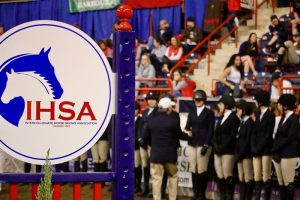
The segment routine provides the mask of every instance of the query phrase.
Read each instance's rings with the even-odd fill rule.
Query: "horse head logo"
[[[7,95],[10,85],[16,86],[11,83],[14,78],[20,76],[24,76],[38,80],[42,85],[47,93],[49,95],[54,99],[60,99],[63,93],[63,89],[56,76],[54,68],[51,64],[49,59],[49,55],[51,48],[47,50],[42,49],[39,54],[23,54],[15,56],[5,61],[0,67],[0,114],[5,120],[14,125],[18,127],[20,119],[24,113],[25,105],[25,101],[23,97],[17,94],[11,96]]]

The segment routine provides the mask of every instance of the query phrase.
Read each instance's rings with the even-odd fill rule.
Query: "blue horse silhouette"
[[[1,98],[7,86],[8,76],[6,76],[13,71],[17,73],[28,72],[32,72],[38,75],[47,81],[52,91],[51,90],[54,99],[60,99],[63,93],[63,89],[60,84],[56,77],[54,68],[51,64],[48,56],[51,48],[45,51],[43,47],[39,54],[21,54],[13,57],[5,61],[0,67],[0,96]],[[14,125],[18,127],[21,116],[22,117],[25,107],[25,101],[23,97],[19,96],[14,98],[8,103],[6,104],[2,102],[0,97],[0,114],[5,120]]]

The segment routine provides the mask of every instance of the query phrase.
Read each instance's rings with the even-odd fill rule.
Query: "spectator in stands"
[[[195,82],[184,77],[184,75],[180,69],[176,69],[173,74],[173,96],[176,97],[180,97],[182,96],[187,97],[191,97],[193,96],[194,90],[196,86]]]
[[[237,135],[240,122],[240,120],[232,110],[235,106],[235,101],[232,96],[224,95],[220,100],[218,105],[219,105],[222,116],[218,122],[213,136],[212,142],[214,150],[215,155],[214,156],[215,169],[217,176],[219,180],[219,186],[222,200],[227,199],[233,199],[234,186],[233,173],[236,136]]]
[[[228,7],[227,5],[228,11],[228,17],[232,15],[235,15],[234,19],[230,21],[227,25],[228,31],[229,33],[234,27],[234,25],[238,27],[239,25],[239,21],[238,19],[239,13],[241,9],[241,4],[240,0],[228,0]],[[235,41],[235,32],[233,32],[230,37],[231,41]]]
[[[160,37],[158,37],[154,39],[154,47],[151,52],[150,57],[151,62],[155,68],[156,69],[156,73],[159,74],[161,73],[161,69],[163,65],[163,57],[164,57],[167,50],[167,48],[164,44],[164,43]]]
[[[156,73],[155,69],[151,63],[149,56],[150,55],[144,54],[141,59],[141,65],[137,68],[136,77],[135,77],[136,79],[143,78],[154,78],[156,77]],[[152,87],[153,83],[153,81],[135,81],[135,86],[136,88],[145,87]],[[137,96],[137,93],[136,94]]]
[[[163,58],[163,66],[162,71],[166,73],[168,73],[171,68],[176,64],[178,60],[182,57],[183,53],[183,49],[181,45],[181,43],[178,38],[174,37],[171,38],[171,43],[169,47],[168,47],[164,57]]]
[[[294,1],[293,4],[293,10],[294,18],[292,21],[291,19],[292,29],[293,34],[300,31],[297,30],[297,25],[300,24],[300,2],[298,1]]]
[[[274,50],[278,50],[278,49],[288,38],[288,33],[287,35],[288,30],[284,23],[279,21],[278,17],[276,15],[272,15],[271,18],[271,25],[269,25],[269,36],[268,41],[267,48],[263,48],[263,51],[266,55],[271,53]]]
[[[284,94],[279,98],[278,103],[279,109],[284,113],[284,117],[280,120],[276,134],[272,151],[273,155],[274,164],[277,176],[277,179],[280,186],[280,199],[294,199],[294,186],[295,170],[297,165],[299,154],[299,120],[298,116],[294,114],[294,110],[296,106],[296,102],[297,100],[295,96],[290,94]]]
[[[142,47],[140,43],[140,41],[137,37],[135,40],[135,60],[136,66],[140,65],[142,53]]]
[[[187,53],[201,40],[203,36],[201,31],[200,30],[196,25],[195,23],[195,19],[192,17],[188,17],[187,20],[186,24],[186,28],[183,32],[183,38],[185,43],[184,48],[185,52]]]
[[[0,34],[1,36],[4,32],[4,28],[0,26]]]
[[[160,28],[158,32],[156,33],[156,37],[160,37],[166,46],[168,46],[169,43],[173,34],[173,32],[167,20],[164,19],[160,21]]]
[[[240,45],[239,53],[241,57],[241,59],[244,65],[244,72],[247,77],[250,68],[252,72],[255,77],[257,74],[257,70],[256,72],[255,67],[253,59],[254,59],[259,55],[258,50],[257,36],[256,33],[250,33],[248,40],[244,42]]]
[[[271,86],[271,99],[274,100],[278,100],[280,96],[280,90],[283,88],[291,88],[292,86],[291,82],[287,80],[284,79],[283,81],[281,78],[281,74],[280,72],[276,72],[272,74],[271,81],[272,85]],[[285,89],[284,91],[283,89],[283,94],[288,94],[286,93],[293,94],[293,90],[291,89]]]
[[[230,94],[234,97],[240,97],[242,96],[242,92],[246,92],[245,88],[244,87],[243,74],[244,76],[243,70],[243,66],[241,62],[241,58],[238,53],[231,56],[231,57],[219,79],[224,85],[225,86],[225,90],[224,94],[228,95]]]
[[[235,150],[235,159],[237,163],[238,171],[238,175],[240,183],[240,200],[251,200],[253,191],[253,167],[252,163],[251,144],[250,146],[251,138],[251,134],[254,126],[254,122],[251,116],[253,112],[253,104],[242,99],[236,103],[237,113],[238,116],[241,120],[240,126],[238,132],[237,142]]]
[[[293,34],[293,38],[294,42],[296,43],[293,43],[293,41],[285,41],[282,47],[279,48],[278,53],[278,58],[277,63],[278,67],[281,67],[282,65],[292,65],[299,64],[300,62],[300,32],[299,34],[298,32]],[[287,66],[289,67],[291,66]]]
[[[113,53],[111,48],[107,46],[106,41],[102,40],[100,40],[99,43],[99,45],[101,49],[102,50],[106,57],[108,57],[112,58],[112,55]]]

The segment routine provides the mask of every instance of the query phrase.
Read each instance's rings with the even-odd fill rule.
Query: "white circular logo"
[[[79,29],[64,23],[53,21],[32,21],[13,28],[0,37],[0,148],[9,154],[23,161],[36,164],[44,164],[47,151],[50,148],[50,159],[52,164],[61,163],[75,158],[88,150],[98,140],[105,130],[111,117],[113,104],[114,84],[111,69],[104,54],[93,40]]]

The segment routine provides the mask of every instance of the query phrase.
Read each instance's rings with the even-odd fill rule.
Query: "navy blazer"
[[[223,118],[223,115],[221,118],[218,122],[216,128],[213,138],[213,144],[215,152],[222,155],[226,154],[230,154],[234,155],[235,154],[235,150],[236,138],[238,130],[240,123],[240,119],[237,117],[235,112],[232,112],[225,121],[224,121],[222,125],[221,122]]]
[[[142,138],[143,133],[145,130],[146,125],[151,118],[157,113],[158,109],[157,106],[148,116],[148,113],[150,109],[148,107],[143,113],[141,119],[140,129],[139,134],[139,138]],[[145,138],[145,141],[144,139],[145,144],[150,145],[151,145],[151,138]]]
[[[139,148],[139,144],[138,140],[140,135],[139,131],[141,130],[140,125],[141,127],[141,118],[139,115],[135,121],[135,150],[138,150]]]
[[[277,131],[275,137],[273,149],[273,152],[279,154],[281,158],[294,158],[299,156],[299,151],[298,153],[299,147],[299,125],[299,118],[294,114],[293,114],[284,122],[286,123],[282,124],[284,119],[284,117],[282,117],[279,123]]]
[[[251,138],[251,149],[253,156],[268,156],[272,155],[271,150],[272,152],[273,142],[273,137],[272,139],[275,123],[275,115],[268,108],[267,110],[264,114],[261,120],[260,121],[260,116],[261,112],[260,111],[256,113],[256,120],[254,126],[253,132]]]
[[[177,163],[177,150],[180,139],[186,135],[181,131],[179,114],[177,112],[173,112],[169,114],[157,112],[154,117],[151,118],[147,123],[143,138],[151,138],[152,145],[150,155],[150,161],[153,163]]]
[[[247,121],[240,125],[239,132],[238,130],[238,135],[237,139],[235,152],[236,160],[239,161],[243,160],[244,159],[250,158],[252,157],[251,150],[251,135],[253,130],[254,122],[252,118],[250,116],[247,120]]]
[[[187,130],[191,130],[192,132],[192,137],[188,137],[188,144],[195,147],[196,146],[210,145],[213,134],[215,123],[214,117],[214,113],[212,111],[205,107],[198,117],[197,114],[197,110],[195,106],[194,109],[189,113],[187,121],[185,128]]]

